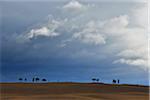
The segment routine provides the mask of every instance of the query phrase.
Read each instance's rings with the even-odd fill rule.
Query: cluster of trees
[[[112,82],[114,84],[118,83],[119,85],[120,81],[118,78],[117,80],[113,79]],[[92,78],[92,81],[95,82],[99,82],[99,79],[97,78]]]
[[[40,82],[38,81],[46,82],[47,80],[45,78],[41,79],[37,77],[36,78],[32,78],[32,82]],[[22,81],[26,82],[27,80],[27,78],[20,78],[18,79],[20,82],[24,82]]]
[[[36,77],[37,78],[33,78],[32,81],[32,82],[36,82],[40,81],[40,78]],[[41,79],[41,81],[45,82],[48,81],[44,78],[45,79]]]
[[[117,80],[113,79],[112,83],[114,84],[118,83],[119,85],[120,81],[118,78]]]
[[[20,78],[17,80],[22,81],[27,81],[27,78]]]
[[[99,82],[99,79],[97,78],[92,78],[92,81],[95,82]]]

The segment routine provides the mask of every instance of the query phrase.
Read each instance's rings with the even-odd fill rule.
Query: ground
[[[132,85],[114,85],[110,84],[94,83],[0,83],[1,91],[0,100],[149,100],[149,88],[148,86]]]

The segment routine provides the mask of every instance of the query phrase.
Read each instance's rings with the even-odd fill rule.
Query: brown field
[[[1,91],[0,100],[149,100],[149,87],[147,86],[129,85],[115,85],[107,84],[81,83],[38,83],[34,84],[30,83],[0,83],[1,87]]]

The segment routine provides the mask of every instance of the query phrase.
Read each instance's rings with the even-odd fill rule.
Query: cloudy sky
[[[1,81],[17,81],[18,77],[26,77],[28,78],[36,76],[46,78],[50,81],[67,81],[86,82],[90,82],[92,77],[98,77],[102,81],[111,83],[112,79],[120,79],[122,83],[143,84],[148,84],[148,57],[147,59],[148,51],[147,44],[148,38],[147,33],[147,3],[142,0],[134,0],[130,1],[122,0],[123,1],[115,0],[99,1],[82,0],[78,0],[48,1],[30,1],[26,2],[22,0],[22,2],[16,1],[10,1],[1,2],[1,28],[2,26],[1,35],[1,70],[2,72],[1,77]]]

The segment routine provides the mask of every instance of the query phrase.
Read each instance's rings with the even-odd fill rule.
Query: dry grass
[[[119,85],[101,84],[82,83],[39,83],[35,84],[29,83],[1,83],[1,95],[0,100],[149,100],[149,87],[145,86],[133,85]]]

